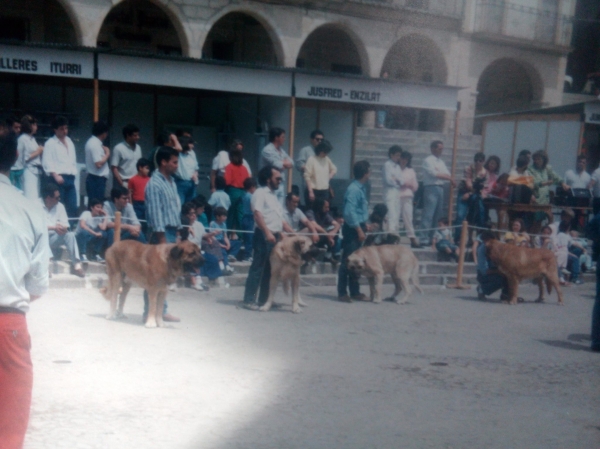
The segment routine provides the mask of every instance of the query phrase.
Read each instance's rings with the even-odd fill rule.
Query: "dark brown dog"
[[[539,296],[536,302],[544,302],[544,279],[549,295],[555,287],[558,297],[558,304],[563,305],[563,296],[559,284],[557,263],[555,254],[547,249],[535,249],[505,244],[491,238],[485,243],[487,254],[490,260],[507,279],[509,292],[509,299],[508,303],[512,305],[517,304],[519,282],[525,279],[534,279],[539,287]]]
[[[115,319],[124,317],[123,309],[126,298],[133,281],[148,291],[149,303],[148,315],[145,326],[149,328],[164,327],[162,315],[164,302],[167,292],[167,287],[176,281],[178,277],[187,272],[196,270],[204,261],[199,247],[191,242],[185,241],[175,244],[146,245],[132,240],[115,242],[106,252],[105,258],[108,276],[108,287],[100,290],[110,302],[110,309],[107,319]],[[117,310],[117,299],[120,287],[122,289]]]

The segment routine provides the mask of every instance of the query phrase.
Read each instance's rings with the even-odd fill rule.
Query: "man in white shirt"
[[[113,152],[110,163],[114,179],[113,187],[120,186],[127,187],[127,183],[130,178],[137,174],[136,162],[142,157],[142,152],[141,147],[136,143],[140,140],[139,128],[133,124],[128,124],[122,130],[124,141],[118,144],[113,148]]]
[[[88,202],[93,199],[103,200],[105,196],[106,184],[109,174],[108,160],[110,156],[110,151],[108,147],[103,145],[103,141],[108,137],[109,128],[107,124],[101,121],[98,121],[93,124],[92,135],[85,144],[85,160],[87,173],[86,182],[86,187]]]
[[[288,155],[283,148],[283,144],[285,141],[285,131],[277,127],[269,129],[269,139],[270,143],[261,150],[261,165],[262,167],[270,165],[277,169],[280,172],[282,180],[277,189],[276,195],[282,207],[285,207],[285,198],[287,190],[287,172],[293,167],[294,163],[292,159]]]
[[[402,185],[402,171],[399,164],[402,151],[402,147],[395,145],[389,148],[388,153],[389,158],[384,164],[382,171],[385,203],[388,208],[387,223],[387,231],[391,233],[398,233],[400,217],[400,189]]]
[[[443,142],[435,140],[430,145],[431,155],[426,158],[423,162],[423,184],[424,188],[423,193],[424,204],[421,225],[421,236],[420,241],[421,245],[426,246],[430,245],[433,232],[432,228],[436,226],[442,215],[444,204],[444,190],[443,185],[447,180],[454,186],[455,184],[445,163],[440,157],[444,148]]]
[[[254,192],[251,202],[255,223],[253,246],[253,259],[247,277],[242,307],[252,310],[256,310],[265,303],[268,297],[271,270],[269,258],[272,250],[279,239],[280,233],[284,230],[290,233],[295,232],[284,219],[283,209],[275,193],[282,181],[282,176],[279,170],[271,166],[265,166],[258,172],[258,181],[261,187]],[[256,297],[260,287],[257,305]]]
[[[17,157],[17,142],[14,135],[0,136],[0,227],[1,231],[0,236],[0,445],[4,448],[21,448],[28,425],[32,392],[33,374],[30,352],[31,342],[25,315],[29,310],[29,304],[45,293],[48,287],[48,263],[50,256],[47,230],[43,213],[38,203],[23,196],[11,185],[9,179],[10,169]]]
[[[79,251],[76,239],[75,233],[70,230],[67,214],[64,205],[60,203],[60,190],[56,184],[50,183],[44,187],[43,196],[40,200],[43,210],[45,214],[49,237],[49,247],[53,252],[63,245],[66,247],[71,263],[71,272],[77,276],[82,277],[86,276],[81,264]]]
[[[121,213],[121,240],[136,240],[142,243],[147,243],[147,239],[141,229],[141,224],[132,205],[129,201],[129,191],[125,188],[120,186],[111,189],[110,196],[110,200],[105,201],[103,205],[104,212],[108,219],[107,230],[107,239],[108,247],[112,246],[114,239],[115,216],[117,211]]]
[[[297,170],[301,173],[302,183],[302,187],[304,191],[305,200],[305,204],[309,204],[308,191],[304,180],[304,176],[305,166],[307,161],[311,156],[315,156],[314,150],[317,145],[324,140],[324,133],[318,129],[311,132],[310,137],[310,144],[300,149],[295,161],[295,166]]]
[[[77,171],[75,147],[72,141],[68,136],[68,118],[61,116],[57,116],[52,122],[52,127],[55,133],[54,137],[48,139],[44,146],[42,163],[45,174],[58,186],[61,200],[65,207],[69,218],[78,218],[77,201],[77,192],[75,184],[75,179]]]
[[[584,189],[588,188],[592,179],[590,175],[586,172],[587,159],[585,155],[579,155],[577,158],[576,167],[575,171],[571,169],[567,170],[565,174],[565,184],[572,188],[577,189]]]

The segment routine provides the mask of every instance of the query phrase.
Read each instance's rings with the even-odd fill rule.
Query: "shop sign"
[[[302,74],[298,73],[295,77],[296,97],[305,99],[320,100],[372,105],[412,107],[431,109],[452,110],[456,109],[458,87],[407,83],[378,79],[341,77],[318,75]]]
[[[89,79],[93,78],[93,54],[89,53],[21,46],[0,45],[0,72],[68,77],[83,78]]]
[[[600,102],[589,102],[584,104],[585,118],[585,122],[593,124],[600,124]]]

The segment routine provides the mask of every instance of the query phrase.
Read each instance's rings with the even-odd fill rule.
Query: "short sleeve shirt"
[[[268,187],[261,187],[256,190],[253,195],[251,200],[252,210],[260,212],[265,222],[267,228],[272,232],[281,232],[283,228],[283,209],[275,193]]]
[[[286,221],[291,227],[294,230],[299,230],[301,227],[302,221],[306,220],[306,215],[297,207],[292,214],[286,209],[284,211],[284,217]]]
[[[136,163],[142,157],[141,148],[138,144],[132,149],[126,142],[122,142],[114,147],[111,157],[111,166],[118,167],[118,172],[123,180],[128,180],[137,173]]]
[[[77,225],[76,233],[79,233],[83,231],[80,222],[84,221],[88,227],[97,232],[100,230],[99,226],[105,218],[104,216],[100,216],[94,217],[90,211],[84,211],[79,218]]]

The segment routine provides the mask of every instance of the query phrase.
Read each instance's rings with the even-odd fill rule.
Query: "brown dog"
[[[375,303],[381,303],[381,290],[385,274],[390,274],[395,285],[394,293],[389,299],[401,304],[405,304],[412,291],[410,280],[418,291],[422,293],[419,281],[419,264],[415,255],[408,247],[400,245],[381,245],[360,248],[348,257],[348,268],[356,273],[365,275],[368,279],[370,287],[370,298]],[[405,294],[401,301],[397,297],[403,288]]]
[[[149,306],[147,318],[145,326],[149,328],[164,327],[163,318],[163,307],[168,285],[174,283],[178,277],[187,272],[196,270],[204,261],[199,247],[191,242],[185,241],[175,244],[146,245],[132,240],[115,242],[106,252],[105,258],[108,276],[108,287],[100,290],[110,302],[110,309],[107,319],[115,319],[124,317],[123,309],[126,298],[133,282],[137,283],[148,292]],[[121,293],[117,310],[117,297],[119,293],[119,288],[123,288]]]
[[[304,263],[303,256],[311,251],[313,245],[310,238],[303,236],[286,237],[276,244],[270,255],[271,275],[268,299],[264,305],[259,308],[260,311],[269,311],[272,306],[277,286],[281,280],[285,293],[288,294],[290,285],[292,292],[292,313],[301,313],[300,305],[305,306],[299,296],[300,267]]]
[[[539,296],[536,302],[544,302],[544,288],[543,283],[545,279],[548,295],[555,287],[558,297],[558,303],[563,306],[563,298],[559,283],[557,263],[555,254],[547,249],[535,249],[505,244],[491,238],[485,243],[487,255],[491,262],[497,266],[499,272],[507,278],[509,293],[509,305],[517,304],[519,282],[525,279],[534,279],[539,285]]]

